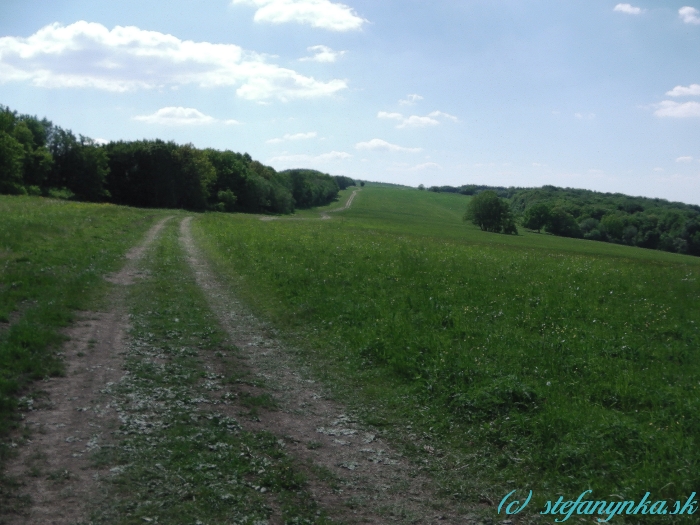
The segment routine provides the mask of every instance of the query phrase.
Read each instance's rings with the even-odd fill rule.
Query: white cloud
[[[307,47],[307,51],[315,53],[312,57],[302,57],[299,61],[313,61],[323,63],[333,63],[340,57],[344,55],[347,51],[334,51],[329,47],[322,45]]]
[[[346,5],[339,3],[334,3],[329,0],[233,0],[233,4],[241,4],[252,5],[258,8],[253,18],[257,22],[267,22],[275,24],[294,22],[302,24],[307,24],[313,27],[342,32],[361,29],[366,20],[357,15],[353,9]]]
[[[654,114],[659,117],[687,118],[690,117],[700,117],[700,103],[692,101],[692,102],[679,103],[674,101],[663,101],[656,105],[657,109]]]
[[[596,117],[594,113],[586,113],[588,114],[580,113],[575,113],[574,115],[576,119],[583,120],[592,120]]]
[[[267,62],[265,57],[232,44],[185,41],[171,35],[129,27],[118,26],[111,30],[100,24],[81,21],[65,26],[55,23],[44,27],[28,38],[12,37],[0,37],[0,83],[12,81],[27,81],[36,86],[51,88],[93,88],[116,92],[193,85],[204,87],[221,87],[238,86],[236,93],[241,98],[258,101],[274,98],[282,100],[328,96],[348,87],[347,82],[339,79],[323,82]]]
[[[286,134],[280,138],[274,138],[266,141],[267,143],[274,144],[289,141],[304,140],[314,138],[317,136],[317,132],[310,132],[306,133]]]
[[[402,105],[413,105],[419,101],[424,99],[423,98],[423,97],[417,94],[411,94],[407,95],[406,99],[399,100],[399,104]]]
[[[383,140],[376,138],[366,142],[360,142],[355,145],[356,149],[361,150],[365,150],[399,152],[418,152],[422,151],[422,148],[409,148],[396,145]]]
[[[436,163],[432,162],[427,162],[408,168],[408,171],[420,171],[428,169],[440,169],[443,167],[442,166]]]
[[[203,125],[216,123],[220,121],[193,108],[175,107],[166,107],[161,109],[150,115],[137,116],[133,119],[139,121],[151,124],[180,126],[183,125]],[[239,124],[234,120],[224,120],[223,124]]]
[[[352,155],[346,152],[332,151],[330,152],[314,156],[305,154],[289,155],[282,155],[271,158],[268,162],[271,164],[275,163],[288,165],[293,164],[299,165],[302,164],[321,164],[330,162],[346,160],[352,157]]]
[[[397,128],[415,128],[420,127],[435,126],[440,124],[440,121],[436,118],[442,118],[456,122],[458,122],[457,118],[449,114],[438,111],[435,111],[426,116],[420,116],[414,115],[405,117],[400,113],[392,113],[381,111],[376,116],[381,119],[387,119],[399,121]]]
[[[619,3],[614,7],[614,11],[633,15],[637,15],[641,14],[644,10],[639,7],[635,7],[628,3]]]
[[[689,163],[693,161],[693,157],[691,156],[680,156],[682,157],[678,157],[676,160],[677,163]]]
[[[680,16],[684,23],[698,25],[700,24],[700,12],[695,8],[688,6],[684,6],[678,10]]]
[[[666,95],[675,97],[684,96],[700,96],[700,84],[692,84],[688,86],[677,86],[672,89],[666,93]]]
[[[441,117],[454,122],[458,122],[458,118],[452,115],[439,111],[433,111],[427,116],[432,117]]]
[[[107,140],[102,138],[96,138],[94,139],[93,139],[95,144],[100,145],[105,145],[109,143],[110,141]]]

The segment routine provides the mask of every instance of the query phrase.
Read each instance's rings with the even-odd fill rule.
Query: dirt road
[[[37,389],[31,409],[25,416],[24,423],[31,436],[24,446],[18,447],[18,456],[7,465],[6,474],[21,481],[21,493],[28,495],[31,503],[19,514],[2,517],[9,524],[50,524],[54,525],[72,524],[84,518],[102,488],[99,480],[109,472],[95,467],[90,459],[90,453],[110,443],[110,433],[119,423],[107,397],[101,393],[105,386],[119,381],[122,374],[122,359],[123,343],[127,328],[124,304],[125,295],[123,286],[115,287],[109,301],[113,308],[106,312],[82,312],[78,322],[66,332],[70,339],[63,349],[66,373],[65,377],[47,379],[36,385]],[[120,285],[131,285],[139,273],[139,263],[144,253],[154,241],[169,218],[160,221],[151,228],[142,242],[126,255],[127,261],[121,271],[106,278],[111,282]]]
[[[261,409],[255,418],[238,418],[241,407],[236,401],[248,387],[226,383],[222,360],[213,352],[197,352],[207,377],[202,384],[194,383],[192,392],[184,396],[190,402],[209,403],[250,432],[267,431],[275,436],[306,476],[312,497],[336,523],[472,523],[471,516],[460,515],[450,502],[438,499],[433,481],[419,468],[395,451],[380,432],[363,426],[343,404],[330,399],[322,384],[315,382],[295,353],[281,343],[274,330],[255,317],[218,278],[193,237],[192,216],[179,223],[179,241],[195,279],[190,296],[199,288],[204,292],[214,324],[218,322],[242,356],[240,364],[250,376],[259,378],[274,400],[275,409]],[[138,410],[145,400],[153,397],[147,382],[136,381],[124,372],[124,355],[135,351],[128,336],[126,285],[146,286],[138,281],[141,260],[169,219],[164,219],[152,227],[142,243],[129,252],[124,269],[107,279],[117,285],[110,298],[111,310],[103,313],[85,313],[69,333],[71,340],[64,349],[67,377],[48,380],[38,386],[44,393],[24,420],[31,433],[30,441],[20,447],[18,457],[9,465],[8,474],[23,482],[22,492],[31,498],[31,503],[24,513],[4,517],[7,524],[68,524],[87,520],[99,501],[107,501],[110,484],[101,482],[116,474],[108,467],[96,467],[90,456],[101,447],[120,447],[118,436],[136,432],[152,435],[159,427],[153,423],[146,432],[146,416]],[[177,399],[161,395],[151,409],[154,420],[171,412]],[[169,361],[163,356],[150,356],[145,364],[162,373]],[[139,354],[156,352],[157,341],[136,345]],[[170,239],[175,249],[179,251],[172,224],[158,246]],[[116,384],[136,386],[120,396],[114,394]],[[283,523],[273,504],[270,524]],[[357,189],[341,209],[349,209]],[[184,263],[175,280],[187,273]],[[173,480],[180,475],[174,470],[167,475]],[[148,261],[160,260],[159,250]],[[250,387],[252,394],[259,395],[258,387]],[[209,400],[209,391],[218,393]],[[166,301],[175,300],[169,293]]]

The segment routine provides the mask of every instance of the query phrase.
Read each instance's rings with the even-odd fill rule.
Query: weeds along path
[[[344,205],[338,208],[326,211],[320,213],[320,217],[318,219],[302,218],[296,218],[292,217],[288,218],[283,218],[271,216],[264,216],[259,219],[262,221],[267,222],[275,220],[328,220],[332,218],[328,213],[334,213],[346,210],[350,208],[355,197],[355,196],[362,190],[358,189],[353,191],[349,197]]]
[[[312,496],[333,519],[348,523],[465,523],[445,502],[437,498],[434,483],[389,446],[376,431],[365,428],[340,404],[328,399],[321,385],[309,379],[303,367],[275,337],[275,332],[253,316],[234,294],[220,283],[194,241],[191,229],[191,218],[185,218],[180,225],[181,241],[184,246],[197,283],[204,291],[211,309],[229,336],[229,341],[238,348],[252,376],[256,376],[270,388],[278,410],[262,410],[255,421],[240,421],[244,427],[253,430],[266,430],[282,438],[286,445],[286,450],[309,467]]]
[[[100,493],[100,479],[108,473],[94,466],[90,459],[90,453],[110,441],[110,433],[118,424],[116,414],[102,391],[108,385],[119,381],[122,375],[122,362],[123,342],[127,324],[124,311],[125,289],[120,286],[115,288],[108,302],[113,306],[107,313],[83,312],[77,323],[66,331],[69,340],[62,349],[65,361],[66,377],[51,378],[37,384],[29,409],[24,418],[24,434],[27,438],[24,444],[17,447],[17,456],[7,464],[6,474],[19,482],[22,503],[17,505],[17,514],[1,517],[0,521],[9,524],[68,524],[77,522],[86,516],[91,501]],[[130,285],[139,274],[139,262],[170,217],[160,221],[151,228],[141,243],[127,253],[127,261],[121,271],[108,277],[109,281],[121,285]]]

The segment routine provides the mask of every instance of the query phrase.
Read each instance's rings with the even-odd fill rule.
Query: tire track
[[[124,306],[126,293],[124,286],[118,286],[111,293],[108,300],[112,307],[108,312],[84,312],[80,314],[78,322],[65,331],[70,340],[61,349],[64,356],[66,373],[65,377],[47,379],[37,384],[32,398],[26,401],[28,412],[23,415],[25,431],[30,435],[25,444],[17,447],[17,457],[7,463],[6,474],[20,482],[24,495],[29,496],[31,504],[20,513],[0,518],[0,522],[10,525],[31,524],[68,525],[86,518],[94,501],[102,492],[100,479],[110,475],[109,470],[93,467],[89,454],[104,446],[109,446],[110,434],[119,424],[109,398],[101,392],[106,386],[119,381],[122,375],[123,342],[128,325]],[[105,278],[110,282],[119,285],[131,285],[139,275],[138,265],[145,252],[171,217],[166,217],[152,226],[141,242],[126,254],[127,261],[120,271]]]
[[[316,384],[275,337],[274,331],[253,316],[241,302],[219,282],[193,240],[190,216],[180,223],[181,239],[197,282],[204,291],[210,306],[233,343],[240,349],[252,373],[262,378],[271,390],[281,410],[261,413],[257,423],[241,422],[252,430],[267,430],[285,439],[289,452],[307,464],[312,464],[336,478],[341,488],[316,480],[311,482],[314,498],[335,518],[344,522],[383,523],[390,521],[409,523],[464,523],[454,510],[446,510],[445,502],[436,497],[433,482],[391,448],[376,430],[363,428],[344,406],[327,398],[320,385]]]

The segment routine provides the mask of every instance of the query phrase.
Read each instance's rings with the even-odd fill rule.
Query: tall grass
[[[528,234],[516,238],[480,232],[458,221],[467,199],[407,190],[366,187],[342,220],[262,223],[247,216],[206,215],[197,222],[197,229],[218,266],[235,281],[241,293],[280,326],[303,334],[320,359],[337,363],[364,391],[387,397],[395,394],[371,386],[382,378],[426,407],[433,428],[454,446],[474,452],[495,483],[517,483],[534,488],[571,492],[592,488],[595,494],[641,496],[648,490],[661,497],[686,497],[699,486],[700,451],[697,446],[700,373],[697,356],[700,309],[697,259],[599,243]],[[393,404],[403,399],[397,392]]]

